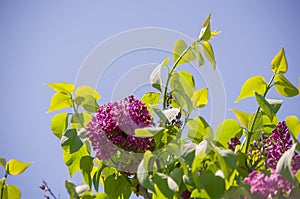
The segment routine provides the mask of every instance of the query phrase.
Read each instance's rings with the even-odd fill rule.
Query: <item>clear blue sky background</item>
[[[53,92],[42,84],[48,82],[65,81],[74,82],[78,69],[85,58],[95,46],[109,37],[122,31],[134,28],[147,27],[160,27],[173,29],[181,32],[193,38],[197,37],[203,20],[211,11],[212,15],[212,27],[223,31],[213,42],[218,68],[222,76],[225,86],[227,98],[227,107],[255,112],[256,107],[253,100],[244,100],[237,104],[232,103],[238,95],[242,83],[249,77],[255,75],[264,75],[267,81],[271,76],[269,65],[273,56],[284,46],[290,70],[285,74],[293,84],[297,86],[300,75],[299,37],[300,25],[299,2],[295,0],[283,1],[259,0],[245,1],[156,1],[140,1],[136,0],[128,1],[73,1],[69,0],[55,1],[27,0],[29,1],[1,0],[0,5],[0,59],[1,121],[0,156],[9,159],[13,158],[33,163],[26,172],[18,176],[9,177],[8,182],[19,186],[22,192],[22,198],[43,198],[43,193],[38,187],[44,178],[56,194],[60,193],[61,198],[67,198],[67,193],[64,187],[64,181],[69,178],[67,169],[63,163],[59,141],[51,132],[49,125],[52,114],[46,114],[50,98]],[[296,115],[300,119],[300,96],[288,100],[274,93],[269,96],[285,100],[278,117],[281,121],[288,115]],[[106,90],[100,85],[101,96],[105,96]],[[80,181],[76,174],[74,181],[79,185]],[[235,117],[228,110],[226,117]],[[161,62],[154,57],[152,62]],[[104,98],[99,103],[106,103]],[[4,175],[1,169],[0,176]]]

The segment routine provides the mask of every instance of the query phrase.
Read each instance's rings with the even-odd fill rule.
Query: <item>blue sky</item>
[[[0,36],[0,72],[1,76],[0,83],[1,95],[0,102],[2,106],[1,123],[0,156],[9,159],[13,158],[33,163],[26,172],[18,176],[9,177],[8,182],[19,186],[22,192],[23,198],[42,198],[43,194],[38,187],[44,178],[56,194],[60,193],[61,198],[67,198],[67,193],[64,187],[64,181],[69,178],[67,169],[63,163],[59,141],[51,132],[49,125],[52,114],[46,114],[50,98],[53,93],[44,83],[62,81],[74,82],[81,65],[90,52],[100,43],[113,35],[133,28],[154,27],[166,28],[178,31],[192,38],[197,38],[202,22],[208,14],[212,13],[212,28],[223,31],[213,42],[218,70],[223,80],[226,94],[226,107],[255,112],[256,106],[253,99],[246,99],[237,104],[233,103],[239,93],[241,86],[246,79],[254,75],[263,75],[268,82],[272,74],[269,68],[271,60],[281,47],[285,48],[289,68],[286,76],[294,85],[298,85],[298,80],[300,76],[299,37],[300,26],[298,21],[300,17],[298,1],[261,1],[257,0],[249,1],[163,1],[111,1],[107,2],[97,1],[46,1],[30,0],[26,1],[2,0],[0,4],[0,23],[1,27]],[[296,115],[300,119],[300,100],[299,96],[290,99],[279,96],[275,92],[271,92],[269,97],[285,100],[278,117],[281,121],[288,115]],[[148,57],[145,51],[142,56],[129,56],[123,60],[128,69],[142,63],[159,63],[166,54],[150,53]],[[110,92],[109,81],[97,87],[102,97],[99,103],[106,103],[109,98],[105,95]],[[225,114],[227,118],[235,116],[228,110]],[[79,185],[79,174],[73,180]],[[116,64],[123,65],[121,58]],[[118,74],[119,69],[110,72]],[[208,109],[203,112],[210,114]],[[0,176],[4,175],[1,169]]]

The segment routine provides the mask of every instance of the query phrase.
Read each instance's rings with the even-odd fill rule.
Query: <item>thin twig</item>
[[[53,198],[56,199],[57,199],[57,198],[51,190],[49,186],[47,184],[45,180],[42,181],[44,185],[46,188],[47,189],[44,191],[48,191]]]

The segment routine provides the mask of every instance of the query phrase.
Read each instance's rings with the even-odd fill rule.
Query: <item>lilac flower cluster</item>
[[[249,184],[251,185],[250,192],[258,194],[261,198],[268,198],[273,197],[278,194],[282,195],[284,193],[289,193],[292,188],[292,184],[281,176],[280,174],[275,171],[277,170],[272,170],[270,176],[266,175],[262,172],[257,173],[256,171],[253,171],[244,179],[245,183]]]
[[[116,153],[118,147],[123,149],[127,151],[138,152],[136,153],[143,152],[153,149],[154,141],[153,137],[145,138],[139,138],[134,136],[135,129],[140,128],[151,126],[153,125],[153,121],[149,112],[144,104],[133,96],[130,96],[124,100],[106,104],[100,107],[96,115],[92,117],[92,121],[88,124],[86,136],[90,139],[91,144],[96,154],[96,157],[102,160],[106,160]]]
[[[290,134],[286,125],[285,121],[283,121],[278,123],[276,127],[272,130],[272,134],[267,140],[267,144],[266,153],[267,157],[266,166],[271,168],[276,169],[276,167],[277,163],[284,152],[291,148],[293,143],[292,142]]]
[[[182,198],[183,199],[189,199],[191,195],[191,192],[186,189],[180,194]]]
[[[228,144],[228,148],[232,150],[233,151],[235,151],[236,146],[241,144],[241,143],[238,137],[234,137],[230,139],[232,140],[226,144]]]
[[[244,179],[245,183],[252,185],[250,189],[251,193],[257,193],[260,197],[264,198],[268,198],[273,197],[278,194],[282,195],[284,193],[289,193],[292,188],[292,184],[282,176],[276,172],[276,168],[277,164],[283,153],[292,147],[292,143],[291,136],[286,125],[285,121],[277,123],[276,129],[274,128],[270,137],[266,139],[266,151],[265,156],[266,154],[266,159],[265,166],[271,171],[270,175],[266,175],[262,172],[253,171]],[[291,168],[294,174],[300,169],[300,157],[295,151],[295,153],[292,159],[292,164]]]

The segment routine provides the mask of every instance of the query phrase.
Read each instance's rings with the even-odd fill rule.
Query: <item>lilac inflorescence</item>
[[[232,140],[226,144],[228,144],[228,148],[232,150],[233,151],[235,151],[236,146],[241,144],[241,143],[238,137],[234,137],[230,139]]]
[[[253,171],[244,179],[245,183],[250,184],[251,186],[250,191],[252,194],[254,193],[258,194],[261,198],[268,198],[273,197],[278,194],[283,195],[281,194],[288,193],[289,193],[292,188],[292,184],[287,180],[282,177],[279,173],[274,170],[273,169],[269,177],[262,172],[257,173],[256,171]]]
[[[277,124],[276,128],[273,129],[272,134],[268,139],[267,142],[267,146],[266,151],[267,157],[266,166],[275,169],[278,162],[283,153],[292,147],[292,141],[287,127],[285,121],[282,121]]]
[[[152,137],[146,138],[139,138],[134,136],[135,129],[140,128],[146,127],[153,126],[153,122],[150,114],[145,105],[141,101],[137,99],[133,96],[129,96],[123,100],[107,104],[100,107],[96,115],[92,117],[92,121],[88,124],[87,129],[86,137],[90,139],[91,144],[96,154],[96,157],[102,160],[106,160],[116,153],[118,147],[123,149],[123,150],[135,152],[144,152],[147,150],[153,150],[154,140]]]
[[[186,189],[180,194],[182,198],[183,199],[189,199],[191,195],[191,192]]]

